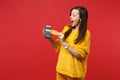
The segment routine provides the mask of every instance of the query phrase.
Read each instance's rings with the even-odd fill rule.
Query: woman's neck
[[[80,25],[79,23],[76,27],[75,25],[75,30],[79,30]]]

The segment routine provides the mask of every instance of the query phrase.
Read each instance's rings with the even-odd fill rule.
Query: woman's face
[[[76,27],[80,25],[80,18],[79,11],[77,9],[73,9],[71,12],[70,19],[72,23],[73,24],[71,24],[73,28],[75,26]]]

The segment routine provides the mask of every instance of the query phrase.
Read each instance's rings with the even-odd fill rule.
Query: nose
[[[69,18],[71,19],[71,15]]]

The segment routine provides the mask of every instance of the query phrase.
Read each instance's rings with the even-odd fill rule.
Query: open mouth
[[[75,21],[71,20],[71,24],[73,27],[74,22]]]
[[[71,21],[72,25],[74,21],[72,19]]]

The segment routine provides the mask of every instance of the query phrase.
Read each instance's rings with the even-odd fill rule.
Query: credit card
[[[55,35],[59,34],[57,33],[59,32],[53,29],[51,30],[51,34]]]

